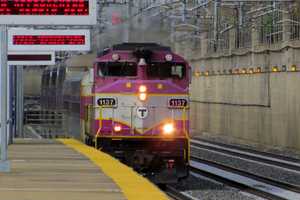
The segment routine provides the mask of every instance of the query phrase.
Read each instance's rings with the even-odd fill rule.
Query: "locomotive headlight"
[[[139,88],[139,98],[141,101],[145,101],[147,99],[147,95],[146,90],[147,92],[147,87],[144,85],[140,85]]]
[[[123,128],[119,125],[115,125],[114,128],[115,133],[116,132],[120,132],[122,129]]]
[[[164,125],[162,129],[163,129],[163,134],[165,135],[169,135],[173,134],[174,130],[174,125],[171,123],[168,123],[164,124]]]
[[[139,98],[141,101],[145,101],[147,98],[147,94],[145,93],[141,93],[139,94]]]
[[[139,88],[139,92],[141,93],[145,93],[147,91],[147,87],[144,85],[140,85]]]

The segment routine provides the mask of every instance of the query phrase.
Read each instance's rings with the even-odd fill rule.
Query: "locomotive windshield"
[[[185,76],[185,68],[184,64],[172,63],[151,63],[147,68],[147,76],[150,78],[155,78],[164,79],[168,78],[177,79],[183,79]]]
[[[102,77],[109,76],[137,76],[137,66],[135,63],[125,62],[107,62],[103,63],[98,63],[97,65],[98,75]]]

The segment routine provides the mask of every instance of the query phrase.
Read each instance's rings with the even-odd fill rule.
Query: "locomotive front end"
[[[174,183],[188,175],[189,150],[189,100],[188,96],[189,74],[189,65],[179,56],[171,52],[169,48],[158,46],[137,46],[133,49],[126,45],[113,48],[111,51],[98,59],[95,66],[94,105],[93,115],[94,119],[93,129],[94,134],[90,135],[94,137],[95,145],[105,151],[119,158],[124,162],[151,179],[157,183]]]

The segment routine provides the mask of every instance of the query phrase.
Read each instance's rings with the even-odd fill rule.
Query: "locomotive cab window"
[[[151,63],[147,68],[147,74],[149,78],[155,78],[164,79],[168,78],[177,79],[183,79],[185,76],[185,68],[184,64],[172,63]]]
[[[123,62],[108,62],[104,63],[98,63],[97,66],[97,70],[98,76],[104,77],[115,76],[131,76],[137,76],[137,66],[135,63]]]

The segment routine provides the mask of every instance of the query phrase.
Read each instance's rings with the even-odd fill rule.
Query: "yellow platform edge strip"
[[[103,171],[103,173],[110,177],[119,187],[123,193],[125,197],[129,200],[169,200],[169,198],[153,184],[145,178],[140,175],[133,170],[107,154],[86,145],[74,139],[57,139],[62,143],[67,146],[77,151],[88,158]]]

